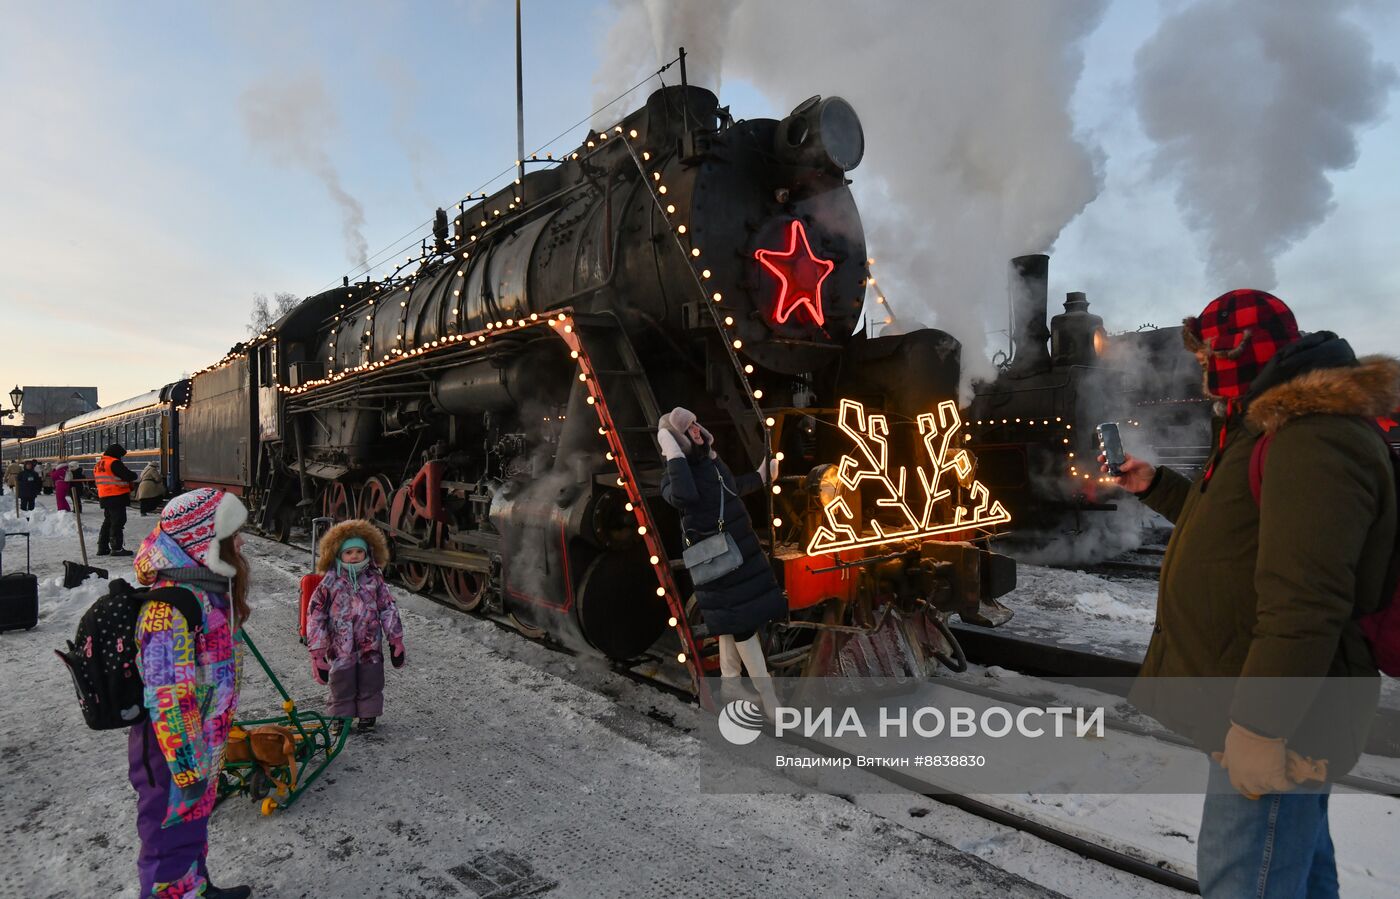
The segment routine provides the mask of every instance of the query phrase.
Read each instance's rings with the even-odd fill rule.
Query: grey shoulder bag
[[[699,586],[713,581],[739,568],[743,563],[743,557],[733,537],[724,530],[724,509],[725,495],[728,490],[717,467],[716,475],[719,480],[720,492],[720,506],[717,532],[692,544],[689,537],[683,534],[686,546],[683,552],[683,562],[690,574],[694,585]]]

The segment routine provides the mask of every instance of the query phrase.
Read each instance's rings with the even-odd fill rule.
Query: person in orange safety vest
[[[98,537],[97,555],[132,556],[132,551],[124,548],[123,535],[132,486],[137,480],[136,475],[121,461],[126,452],[121,445],[115,443],[109,446],[101,458],[93,467],[93,477],[104,516]]]

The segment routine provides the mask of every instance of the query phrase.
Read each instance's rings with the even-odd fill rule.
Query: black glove
[[[406,659],[406,655],[402,643],[396,642],[391,644],[390,649],[390,658],[392,666],[397,669],[404,666]]]

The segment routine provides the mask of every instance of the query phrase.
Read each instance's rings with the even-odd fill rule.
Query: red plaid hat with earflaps
[[[1280,348],[1296,341],[1300,336],[1293,313],[1280,299],[1264,291],[1242,289],[1228,292],[1211,301],[1198,317],[1184,319],[1183,337],[1188,350],[1206,353],[1207,386],[1210,394],[1227,399],[1237,399],[1247,393],[1252,382],[1264,366]]]

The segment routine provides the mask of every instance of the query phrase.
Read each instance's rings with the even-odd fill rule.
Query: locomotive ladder
[[[567,314],[550,323],[571,350],[588,391],[588,400],[598,417],[600,430],[609,445],[609,458],[618,465],[618,486],[625,490],[631,511],[635,514],[639,532],[650,555],[652,567],[676,628],[694,691],[702,707],[713,711],[714,704],[703,673],[699,644],[686,617],[684,600],[677,584],[650,504],[660,496],[659,486],[642,484],[637,460],[661,458],[655,435],[659,415],[658,406],[631,342],[615,313]]]

